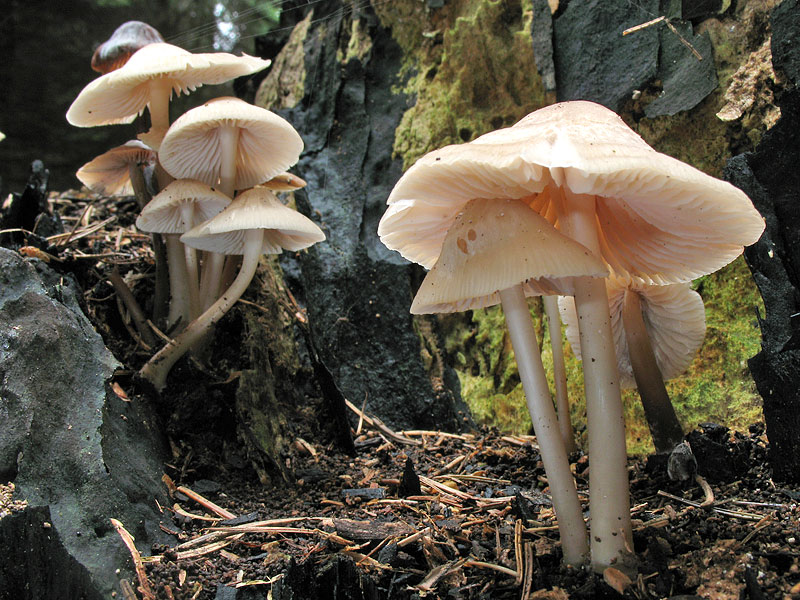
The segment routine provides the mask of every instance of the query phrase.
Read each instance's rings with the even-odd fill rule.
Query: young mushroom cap
[[[134,191],[130,176],[130,167],[135,165],[152,166],[156,161],[156,153],[150,148],[138,140],[131,140],[123,145],[112,149],[98,156],[85,164],[76,172],[76,176],[86,187],[95,192],[106,195],[132,195]]]
[[[163,43],[164,39],[158,31],[148,24],[140,21],[129,21],[119,26],[112,34],[109,39],[98,46],[91,59],[91,68],[103,74],[113,71],[121,67],[127,62],[131,55],[144,46],[153,43]]]
[[[219,84],[241,76],[252,74],[267,67],[271,61],[245,55],[240,57],[226,53],[193,54],[179,47],[164,43],[152,43],[143,47],[133,54],[123,67],[99,77],[84,87],[67,112],[67,119],[73,126],[86,127],[132,122],[153,99],[151,82],[158,81],[166,86],[166,100],[173,94],[188,93],[205,84]]]
[[[271,191],[261,188],[255,188],[238,195],[227,208],[213,218],[197,226],[182,236],[181,241],[198,249],[217,253],[233,255],[244,255],[247,246],[245,232],[249,230],[262,230],[263,236],[258,254],[269,253],[279,254],[284,250],[299,251],[325,239],[325,235],[315,223],[300,213],[284,205],[280,201]]]
[[[294,128],[284,119],[268,110],[260,108],[234,97],[224,97],[214,99],[185,113],[173,123],[161,144],[159,158],[165,170],[175,178],[192,178],[217,187],[229,167],[235,169],[231,184],[235,190],[243,190],[265,182],[284,172],[298,160],[303,148],[303,141]],[[226,166],[228,151],[235,163]],[[228,148],[228,142],[230,137],[234,138]]]
[[[435,263],[441,242],[452,221],[454,210],[474,198],[500,197],[521,199],[561,230],[564,215],[563,188],[572,193],[597,197],[596,225],[603,259],[616,275],[637,277],[647,283],[662,284],[683,282],[717,270],[738,256],[744,246],[756,242],[764,228],[763,220],[743,191],[651,148],[613,112],[587,100],[555,104],[532,113],[510,128],[490,132],[467,144],[448,146],[424,155],[402,177],[387,200],[389,205],[378,230],[384,243],[408,259],[430,268]]]
[[[494,199],[490,200],[471,200],[456,216],[444,240],[439,258],[422,283],[411,306],[411,312],[415,314],[453,312],[486,307],[501,303],[499,291],[521,283],[526,296],[570,294],[572,278],[581,276],[606,277],[607,270],[601,261],[581,245],[560,233],[540,215],[518,200]]]
[[[142,211],[136,221],[137,227],[143,231],[160,233],[179,234],[185,233],[197,225],[215,216],[231,203],[230,198],[199,181],[181,179],[174,181],[152,199]],[[190,204],[194,218],[194,222],[185,222],[185,215],[181,208]]]
[[[626,292],[634,292],[640,296],[642,316],[660,372],[665,381],[681,375],[688,367],[703,343],[706,329],[704,304],[700,296],[688,283],[659,286],[648,285],[618,278],[608,278],[606,282],[613,335],[616,349],[620,379],[622,389],[636,387],[623,320],[623,308]],[[566,328],[566,335],[577,358],[581,359],[577,319],[573,298],[562,296],[559,300],[559,309]]]

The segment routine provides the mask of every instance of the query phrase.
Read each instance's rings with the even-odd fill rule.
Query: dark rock
[[[296,194],[298,208],[320,224],[328,239],[300,255],[304,299],[308,309],[312,344],[324,369],[317,372],[329,375],[331,385],[322,387],[332,405],[342,405],[339,395],[359,405],[367,398],[367,410],[376,414],[391,427],[453,429],[464,427],[457,389],[447,388],[455,379],[446,377],[444,387],[435,391],[421,359],[421,341],[408,310],[413,296],[412,282],[419,269],[387,250],[376,235],[378,222],[385,209],[385,201],[403,169],[399,160],[391,160],[394,133],[409,100],[393,91],[401,66],[402,53],[388,32],[377,25],[376,19],[366,19],[373,45],[365,59],[352,58],[342,67],[336,54],[343,21],[336,1],[316,6],[312,28],[305,41],[306,82],[305,98],[295,107],[281,112],[300,132],[307,146],[296,170],[309,183],[304,193]],[[320,27],[322,15],[331,14]]]
[[[547,91],[556,91],[556,74],[553,53],[553,21],[548,0],[533,0],[532,41],[537,70]]]
[[[748,465],[740,450],[730,448],[726,445],[715,441],[699,431],[695,430],[689,433],[686,437],[696,461],[697,473],[712,482],[730,482],[745,473]]]
[[[786,91],[780,98],[781,118],[766,134],[754,153],[739,155],[727,162],[724,177],[746,192],[766,221],[766,231],[757,243],[745,249],[745,256],[764,301],[766,315],[757,317],[762,334],[762,350],[748,364],[763,402],[764,417],[770,442],[769,459],[774,471],[774,478],[779,481],[800,481],[800,388],[800,321],[796,316],[800,311],[800,211],[797,206],[796,190],[800,188],[800,171],[796,168],[800,157],[800,90]],[[773,32],[773,43],[783,43]]]
[[[659,97],[645,107],[645,114],[649,119],[661,116],[669,116],[694,108],[716,88],[718,84],[711,40],[707,32],[700,35],[693,35],[691,23],[677,23],[673,25],[681,37],[667,27],[660,27],[660,45],[657,78],[662,81],[663,90]],[[683,40],[688,41],[703,60],[698,59],[694,52],[684,44]]]
[[[0,527],[0,547],[5,548],[1,567],[9,576],[0,577],[0,598],[108,597],[117,587],[116,569],[129,570],[129,555],[109,521],[118,518],[142,545],[161,537],[154,500],[168,501],[161,490],[161,452],[151,414],[137,402],[123,402],[106,384],[118,365],[80,309],[77,289],[68,277],[58,286],[48,286],[31,262],[11,250],[0,249],[0,422],[0,478],[16,482],[17,496],[28,501],[29,507],[18,519],[37,529],[45,519],[52,525],[44,539],[36,531],[20,538],[11,525]],[[26,589],[6,589],[38,563],[62,565],[66,579],[62,581],[46,568],[41,585],[50,586],[50,594],[33,584]],[[83,588],[68,596],[62,588],[67,580]],[[53,556],[38,553],[53,550]]]
[[[52,517],[48,506],[37,506],[0,519],[0,540],[3,540],[4,556],[0,564],[0,600],[13,600],[54,598],[98,600],[104,597],[93,586],[89,572],[65,548],[57,531],[52,526]],[[24,560],[13,560],[12,554],[21,559],[24,552]]]
[[[670,479],[674,481],[686,481],[692,478],[697,471],[698,465],[695,457],[689,444],[682,442],[676,446],[669,455],[667,466],[667,473]]]
[[[32,233],[14,232],[0,234],[0,246],[12,247],[17,248],[24,245],[30,245],[35,246],[42,250],[46,250],[48,246],[45,237],[64,232],[60,217],[51,213],[47,199],[49,172],[40,160],[35,160],[31,165],[29,178],[24,191],[20,194],[12,194],[11,201],[0,215],[0,229],[21,229]]]
[[[681,17],[686,20],[694,20],[716,15],[722,11],[723,5],[723,0],[681,0]]]
[[[783,72],[795,86],[800,85],[800,43],[800,19],[797,15],[800,11],[800,3],[796,0],[783,0],[773,11],[771,15],[772,37],[771,46],[773,66]]]
[[[644,0],[635,4],[635,11],[627,0],[588,0],[584,2],[569,2],[565,10],[554,20],[554,59],[558,101],[583,99],[597,102],[618,112],[623,103],[630,98],[634,90],[640,89],[656,77],[659,51],[659,27],[648,27],[623,37],[622,33],[625,29],[647,22],[659,13],[659,0]]]
[[[670,16],[677,11],[672,2],[654,0],[637,3],[634,11],[627,0],[591,0],[587,2],[572,2],[556,17],[553,27],[554,62],[558,101],[589,99],[618,112],[633,93],[656,81],[661,81],[663,91],[658,98],[644,108],[647,118],[673,114],[693,108],[718,86],[710,36],[706,34],[694,36],[691,23],[672,20],[654,24],[622,36],[624,30],[645,23],[660,15]],[[545,48],[546,21],[537,26],[534,18],[535,43]],[[703,59],[698,59],[683,41],[690,43]]]
[[[272,585],[272,600],[293,600],[314,598],[316,600],[377,600],[385,596],[367,574],[350,559],[338,555],[321,567],[314,561],[308,561],[302,564],[292,564],[286,572],[285,576]]]
[[[422,494],[420,480],[415,470],[413,462],[410,457],[406,459],[403,472],[398,489],[398,495],[401,497],[413,496]]]

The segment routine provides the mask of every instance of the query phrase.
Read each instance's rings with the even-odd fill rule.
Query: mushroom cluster
[[[104,193],[134,192],[143,206],[136,226],[165,241],[169,280],[170,309],[165,327],[180,333],[146,363],[139,373],[161,391],[170,369],[179,358],[206,338],[213,326],[245,292],[255,272],[261,254],[300,250],[326,238],[320,228],[306,217],[283,204],[273,192],[295,190],[305,185],[302,179],[286,172],[299,158],[304,143],[292,126],[278,115],[233,97],[217,98],[187,112],[170,125],[168,104],[173,94],[187,93],[202,85],[220,83],[267,68],[271,61],[224,53],[194,54],[164,42],[152,28],[138,22],[124,25],[94,54],[98,70],[105,73],[86,86],[67,112],[67,121],[80,127],[131,122],[147,108],[152,126],[138,139],[104,154],[83,166],[77,175],[89,188]],[[241,266],[229,286],[225,285],[225,271],[234,272],[241,260]],[[148,188],[143,166],[154,174]]]
[[[461,310],[489,305],[501,298],[521,374],[537,366],[522,366],[523,362],[540,363],[538,352],[519,352],[514,331],[518,319],[512,311],[525,310],[524,295],[541,294],[571,296],[576,308],[579,345],[583,360],[590,457],[591,562],[596,571],[624,561],[632,546],[624,427],[617,362],[604,274],[652,286],[685,282],[723,267],[759,238],[764,228],[763,220],[743,191],[652,149],[612,111],[587,101],[557,103],[532,113],[513,126],[486,134],[468,143],[444,147],[422,157],[402,176],[390,194],[378,231],[385,246],[431,270],[411,308],[438,310],[447,304]],[[481,258],[479,269],[499,272],[484,274],[486,284],[476,294],[470,284],[457,287],[439,281],[436,271],[453,271],[450,254],[475,262],[484,245],[477,236],[485,234],[483,221],[499,221],[507,208],[477,213],[475,207],[498,206],[516,206],[513,219],[523,223],[522,213],[535,214],[537,224],[529,223],[526,234],[508,233],[514,239],[496,263]],[[561,437],[554,434],[552,400],[532,399],[527,386],[523,385],[551,487],[565,485],[544,456],[565,456]],[[512,280],[499,275],[510,271],[522,239],[527,240],[522,262],[531,263],[545,253],[552,262],[566,262],[566,244],[553,253],[542,240],[555,238],[567,240],[586,257],[585,272],[572,271],[563,283],[553,267],[517,272]],[[559,522],[568,495],[551,488]],[[574,563],[578,544],[564,542],[565,561]],[[507,289],[514,289],[522,309],[506,307]],[[430,288],[440,285],[450,286],[439,296]],[[551,461],[556,469],[563,459]],[[567,526],[582,528],[582,521]],[[562,449],[545,449],[553,443]]]

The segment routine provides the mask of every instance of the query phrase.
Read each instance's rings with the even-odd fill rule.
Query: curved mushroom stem
[[[683,441],[684,433],[667,392],[642,315],[640,294],[633,290],[625,290],[622,315],[632,369],[653,441],[657,453],[669,453]]]
[[[575,302],[578,318],[586,401],[590,464],[590,502],[591,524],[590,531],[592,567],[598,572],[613,564],[620,569],[622,560],[632,549],[632,537],[625,429],[615,351],[605,283],[603,279],[580,277],[575,279]],[[562,187],[565,209],[562,222],[564,233],[585,246],[597,256],[602,256],[597,230],[596,199],[593,195],[572,194],[567,187]]]
[[[499,292],[519,372],[547,476],[554,507],[556,513],[565,563],[576,566],[582,564],[587,552],[586,529],[576,488],[559,431],[557,420],[525,296],[521,284]]]
[[[543,302],[548,323],[553,359],[553,373],[556,396],[556,404],[559,429],[567,454],[575,453],[576,447],[573,428],[570,418],[570,408],[567,390],[566,373],[561,332],[561,323],[556,296],[543,296]]]
[[[245,231],[245,250],[241,269],[233,283],[220,297],[217,301],[197,318],[190,323],[182,333],[173,339],[149,360],[138,373],[147,379],[160,391],[165,387],[168,373],[177,360],[191,348],[234,305],[246,290],[255,274],[261,252],[263,237],[263,229]]]

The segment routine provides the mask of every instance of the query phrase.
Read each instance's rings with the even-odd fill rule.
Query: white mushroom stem
[[[164,239],[166,245],[170,287],[170,306],[168,318],[168,323],[171,327],[180,320],[184,325],[189,321],[190,311],[190,304],[187,283],[187,274],[184,250],[177,234],[164,234]]]
[[[218,131],[221,157],[220,162],[220,176],[219,190],[231,198],[234,196],[236,180],[236,163],[238,148],[240,128],[234,125],[222,125]]]
[[[566,372],[563,349],[561,327],[561,323],[556,296],[543,296],[543,303],[548,321],[553,360],[553,374],[556,397],[556,404],[559,428],[565,449],[568,454],[575,452],[576,448],[573,429],[570,417],[570,409],[567,389]]]
[[[584,560],[587,552],[586,529],[574,479],[570,470],[567,455],[560,435],[556,416],[530,314],[521,284],[499,292],[506,321],[519,372],[547,476],[560,534],[564,559],[567,564],[579,566]]]
[[[625,290],[622,317],[628,346],[631,365],[655,448],[658,453],[669,453],[683,441],[684,433],[666,389],[643,318],[640,295],[635,290]]]
[[[151,130],[160,131],[162,137],[169,127],[169,104],[172,93],[172,84],[171,80],[163,78],[154,78],[149,82],[150,96],[148,103],[151,125]]]
[[[575,301],[584,374],[590,463],[591,560],[593,568],[599,572],[623,558],[628,548],[632,548],[632,536],[625,431],[616,358],[605,281],[599,278],[575,278]],[[597,231],[596,200],[594,195],[573,194],[564,185],[564,211],[562,215],[562,231],[598,256],[602,255]]]
[[[221,155],[219,181],[218,190],[233,199],[235,191],[236,177],[236,166],[240,129],[234,125],[223,125],[218,128],[219,150]],[[224,255],[210,253],[207,260],[208,264],[204,269],[200,291],[203,308],[210,306],[217,298],[221,284],[225,259]]]
[[[201,301],[199,287],[199,276],[197,252],[195,248],[185,244],[183,244],[185,262],[187,275],[187,290],[189,301],[189,312],[191,319],[197,318],[201,311]],[[185,232],[195,226],[195,208],[193,202],[183,201],[180,206],[181,212],[181,218]]]
[[[187,352],[215,324],[229,311],[247,289],[256,271],[261,253],[263,240],[263,230],[259,229],[245,230],[245,245],[242,266],[236,278],[232,284],[211,307],[190,323],[182,333],[173,339],[149,360],[138,373],[147,379],[160,391],[165,387],[167,375],[177,360]]]
[[[207,252],[204,259],[200,287],[201,306],[203,310],[207,309],[217,300],[222,279],[224,266],[226,263],[226,255],[213,252]]]

